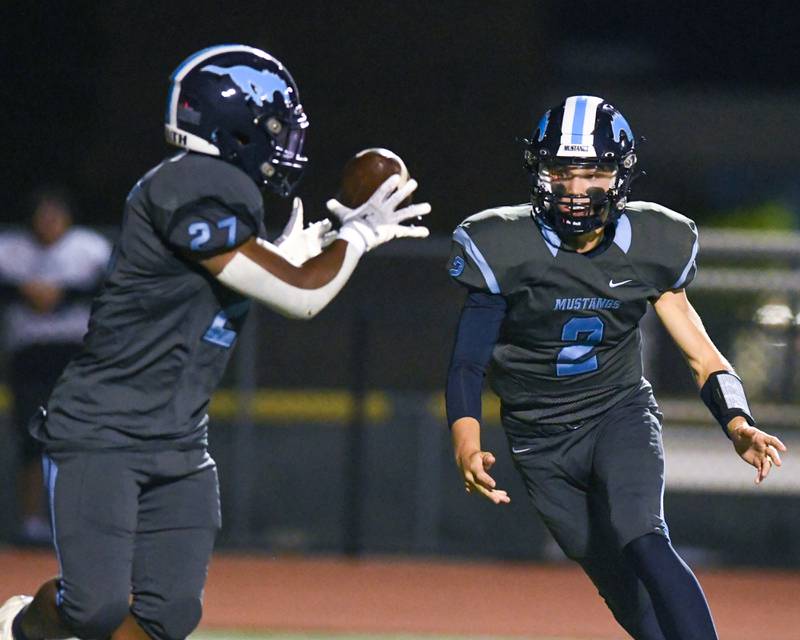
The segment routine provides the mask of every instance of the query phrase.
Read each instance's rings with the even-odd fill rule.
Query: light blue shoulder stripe
[[[632,233],[630,221],[626,214],[622,214],[617,221],[615,232],[614,243],[618,245],[623,252],[623,253],[627,254],[631,244],[632,238]]]
[[[544,239],[547,247],[553,256],[556,257],[561,244],[561,239],[555,231],[555,230],[545,224],[537,218],[536,219],[537,225],[536,225]]]
[[[699,248],[698,235],[696,228],[693,230],[695,238],[690,258],[677,281],[672,285],[671,289],[677,289],[682,288],[691,269],[695,262],[696,256]]]
[[[458,226],[453,235],[453,239],[464,247],[468,255],[478,267],[482,274],[490,291],[495,294],[500,294],[500,289],[494,274],[481,252],[462,226]]]

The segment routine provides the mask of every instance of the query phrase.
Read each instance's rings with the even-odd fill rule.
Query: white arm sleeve
[[[217,276],[218,280],[230,288],[258,301],[284,316],[297,319],[310,319],[322,310],[341,290],[352,274],[363,252],[360,242],[348,242],[345,256],[339,271],[331,281],[321,287],[314,289],[304,289],[285,282],[238,251]]]

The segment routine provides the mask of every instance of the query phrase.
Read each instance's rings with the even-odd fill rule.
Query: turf
[[[189,640],[504,640],[495,636],[491,638],[487,636],[453,636],[394,634],[338,634],[312,633],[308,634],[300,633],[283,633],[224,631],[211,631],[194,633]],[[570,638],[562,637],[556,638],[537,636],[531,637],[527,640],[593,640],[589,638]]]

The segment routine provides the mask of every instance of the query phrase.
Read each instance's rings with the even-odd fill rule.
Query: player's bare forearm
[[[214,275],[218,275],[233,258],[238,251],[248,258],[283,281],[290,285],[303,289],[316,289],[328,284],[340,271],[347,248],[347,241],[337,240],[315,257],[310,259],[299,267],[295,267],[279,255],[259,245],[256,238],[251,238],[233,251],[222,253],[204,260],[200,263]]]
[[[732,366],[718,350],[707,333],[700,317],[689,301],[684,290],[674,292],[668,291],[660,296],[653,306],[662,323],[687,360],[699,389],[703,386],[711,373],[722,370],[732,370]]]
[[[720,371],[732,371],[732,366],[717,349],[704,329],[701,319],[688,300],[684,290],[676,292],[665,292],[654,304],[655,310],[669,333],[688,361],[696,380],[698,387],[702,388],[711,374]],[[756,468],[756,484],[760,484],[766,478],[773,466],[781,466],[780,452],[786,451],[785,445],[777,438],[749,424],[743,416],[735,416],[730,419],[725,427],[737,453],[744,460]]]
[[[475,418],[469,417],[463,417],[454,421],[451,427],[451,438],[453,446],[453,450],[458,462],[459,457],[468,456],[473,453],[480,451],[480,424]]]
[[[451,433],[456,463],[462,475],[466,492],[479,494],[496,504],[504,504],[509,503],[510,499],[506,491],[496,488],[496,481],[487,473],[497,461],[491,452],[481,450],[480,443],[480,424],[474,417],[463,417],[455,420],[451,426]]]

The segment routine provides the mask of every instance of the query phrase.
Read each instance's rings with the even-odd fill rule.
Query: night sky
[[[282,60],[294,76],[311,123],[307,148],[312,163],[300,188],[310,218],[323,217],[322,202],[336,191],[342,165],[357,149],[385,145],[403,156],[421,186],[415,199],[432,201],[431,228],[444,233],[469,214],[488,206],[525,201],[528,189],[516,137],[529,135],[541,112],[567,94],[586,92],[604,96],[623,111],[636,132],[650,139],[640,155],[650,175],[635,196],[657,200],[693,216],[761,197],[774,193],[789,201],[796,193],[790,160],[800,133],[792,107],[800,97],[800,66],[796,50],[800,24],[787,2],[708,3],[702,8],[684,8],[696,3],[638,2],[546,2],[450,0],[435,2],[117,2],[22,2],[7,0],[0,7],[4,139],[1,221],[25,219],[27,192],[45,181],[63,184],[75,193],[82,222],[114,226],[119,222],[124,197],[136,180],[168,152],[161,133],[168,74],[190,53],[212,44],[237,42],[263,48]],[[288,213],[288,202],[267,198],[270,226],[280,226]],[[721,112],[719,123],[704,105],[754,105]]]

